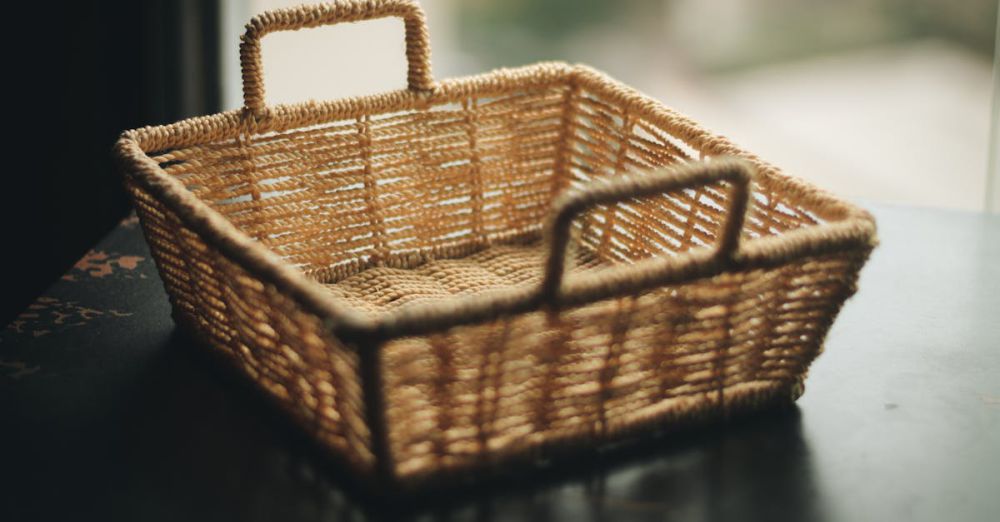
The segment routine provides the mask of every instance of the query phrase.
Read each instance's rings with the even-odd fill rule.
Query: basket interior
[[[582,187],[593,180],[680,162],[704,160],[707,156],[640,114],[629,113],[601,91],[568,81],[483,95],[473,94],[439,102],[425,109],[388,112],[166,151],[154,156],[167,172],[180,178],[191,191],[243,230],[342,298],[364,311],[379,312],[416,302],[539,282],[543,257],[542,228],[553,201],[562,190]],[[724,218],[727,203],[724,183],[592,209],[574,222],[574,271],[676,254],[712,244]],[[747,238],[774,235],[822,221],[805,207],[784,201],[768,190],[767,178],[755,182],[754,204],[742,232]]]

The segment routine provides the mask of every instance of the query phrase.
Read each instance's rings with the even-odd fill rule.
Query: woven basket
[[[638,430],[667,427],[796,399],[804,377],[842,303],[854,292],[858,273],[875,243],[875,224],[869,214],[774,168],[660,104],[588,67],[547,63],[437,83],[431,78],[427,30],[422,10],[410,0],[349,2],[268,12],[248,23],[241,47],[245,103],[244,109],[125,132],[115,150],[173,307],[175,320],[238,366],[333,456],[381,488],[408,487],[447,477],[480,475],[502,463],[617,441]],[[392,16],[405,20],[408,89],[332,102],[264,106],[260,51],[261,38],[271,32]]]

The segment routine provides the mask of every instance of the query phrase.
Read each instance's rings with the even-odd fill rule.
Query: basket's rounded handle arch
[[[563,285],[566,251],[570,238],[570,227],[574,219],[582,212],[596,205],[616,203],[631,198],[640,198],[721,181],[729,183],[728,206],[725,219],[714,247],[713,260],[732,261],[739,248],[740,235],[748,208],[753,169],[747,162],[730,158],[716,158],[706,163],[690,163],[677,167],[663,168],[651,173],[625,176],[609,180],[584,189],[567,193],[556,202],[548,225],[549,249],[541,285],[541,298],[548,303],[556,302]]]
[[[261,43],[262,38],[269,33],[302,29],[347,22],[352,22],[390,17],[398,17],[404,19],[406,51],[408,66],[407,82],[409,89],[416,91],[428,91],[433,89],[434,83],[431,72],[429,35],[423,10],[414,0],[346,0],[328,4],[310,5],[268,11],[254,17],[246,26],[240,45],[240,58],[245,110],[257,117],[263,116],[265,112]]]

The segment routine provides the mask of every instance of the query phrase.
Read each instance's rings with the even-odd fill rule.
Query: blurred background
[[[997,0],[470,0],[423,0],[431,30],[435,76],[440,78],[478,73],[494,68],[554,59],[590,64],[680,111],[791,172],[851,198],[968,210],[984,209],[989,144],[992,66],[996,29]],[[264,44],[265,74],[270,102],[280,103],[369,93],[403,86],[402,23],[388,21],[268,36]],[[287,0],[229,0],[226,18],[238,21],[263,10],[298,4]],[[240,106],[239,72],[234,68],[224,72],[225,107]],[[241,25],[237,23],[224,38],[225,64],[236,64],[235,45]]]
[[[1000,140],[995,51],[998,41],[996,0],[486,0],[422,0],[431,30],[434,74],[439,78],[476,74],[497,67],[552,60],[587,63],[648,94],[794,174],[864,204],[897,204],[976,212],[1000,209]],[[109,149],[120,130],[241,106],[237,48],[243,24],[259,11],[298,4],[299,0],[156,0],[147,2],[74,2],[61,11],[49,5],[20,7],[52,29],[11,44],[26,63],[20,102],[13,108],[25,121],[15,156],[25,158],[14,180],[29,186],[4,192],[3,203],[16,254],[5,256],[10,287],[3,309],[5,320],[41,291],[128,211],[110,161]],[[263,42],[268,103],[329,99],[401,88],[405,83],[402,23],[396,19],[270,35]]]

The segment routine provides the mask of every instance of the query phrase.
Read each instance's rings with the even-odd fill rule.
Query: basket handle
[[[261,40],[267,34],[280,31],[289,31],[347,22],[352,22],[390,17],[398,17],[404,19],[406,51],[408,66],[407,80],[409,89],[415,91],[429,91],[433,89],[434,83],[431,72],[429,35],[423,10],[414,0],[348,0],[327,4],[302,6],[268,11],[254,17],[246,26],[240,45],[240,56],[244,101],[244,109],[254,116],[260,118],[266,113],[261,52]]]
[[[639,198],[725,180],[730,185],[728,199],[730,204],[710,262],[732,262],[739,248],[740,235],[749,204],[750,184],[753,174],[752,167],[745,161],[727,158],[717,158],[709,163],[693,163],[671,168],[663,168],[651,173],[619,177],[581,190],[567,193],[554,204],[555,209],[549,222],[549,252],[541,285],[541,296],[544,301],[553,303],[557,300],[562,289],[565,270],[566,249],[570,240],[570,225],[580,213],[596,205],[616,203],[629,198]],[[700,262],[690,258],[689,262]]]

